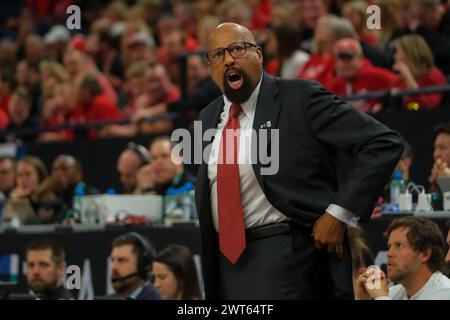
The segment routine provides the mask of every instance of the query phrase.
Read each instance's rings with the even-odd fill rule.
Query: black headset
[[[150,158],[148,152],[148,151],[144,146],[137,144],[133,142],[129,142],[127,145],[127,149],[131,150],[137,155],[140,160],[142,164],[141,167],[145,165],[150,163]]]
[[[137,267],[139,276],[144,279],[148,279],[150,275],[148,274],[152,271],[153,255],[153,249],[149,241],[147,240],[137,232],[128,232],[127,236],[134,239],[134,246],[137,248],[138,252]]]

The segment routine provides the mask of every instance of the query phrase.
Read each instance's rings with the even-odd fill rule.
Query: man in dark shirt
[[[38,239],[29,244],[26,251],[26,255],[27,271],[26,275],[28,284],[31,290],[38,300],[62,300],[73,299],[73,298],[69,291],[64,286],[63,282],[66,265],[65,260],[65,252],[63,247],[58,243],[50,239]]]
[[[99,194],[100,192],[94,187],[87,185],[83,180],[83,171],[81,163],[77,159],[70,155],[59,155],[53,162],[51,175],[41,183],[36,191],[33,195],[33,199],[36,204],[36,209],[40,218],[46,222],[60,222],[69,215],[67,211],[73,208],[73,199],[74,195],[80,195]]]
[[[5,197],[8,197],[15,185],[15,163],[13,158],[8,156],[0,156],[0,193],[3,193]]]
[[[151,163],[154,175],[155,185],[155,192],[159,195],[166,195],[168,189],[170,188],[179,189],[189,183],[193,185],[195,178],[187,171],[185,170],[180,158],[179,164],[175,163],[171,155],[172,153],[173,144],[169,137],[164,136],[154,139],[149,147],[150,153]]]

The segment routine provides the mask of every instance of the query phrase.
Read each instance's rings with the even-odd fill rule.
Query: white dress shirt
[[[407,292],[404,286],[400,284],[395,285],[390,288],[389,292],[389,296],[384,296],[375,299],[378,300],[450,300],[450,279],[437,270],[436,272],[431,275],[431,276],[425,284],[415,295],[410,298],[408,297]]]
[[[251,228],[268,224],[288,220],[288,217],[283,214],[270,204],[263,192],[257,180],[252,166],[250,157],[251,153],[251,136],[256,106],[262,80],[261,80],[248,100],[241,105],[243,111],[239,116],[240,130],[238,154],[238,159],[240,180],[241,196],[242,203],[246,228]],[[223,95],[224,102],[224,106],[212,145],[210,156],[208,163],[208,177],[210,181],[211,195],[211,204],[214,227],[218,230],[217,182],[217,165],[222,134],[223,129],[228,120],[230,108],[232,103]],[[335,204],[330,204],[326,211],[338,219],[350,225],[357,226],[358,219],[349,211]]]

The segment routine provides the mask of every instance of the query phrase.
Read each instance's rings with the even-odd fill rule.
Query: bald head
[[[244,26],[234,23],[227,22],[219,25],[210,35],[208,39],[208,58],[211,76],[226,97],[233,103],[242,103],[247,101],[261,79],[263,70],[262,65],[263,60],[261,48],[257,46],[255,39],[251,32]]]
[[[82,172],[82,168],[80,162],[74,157],[70,155],[60,155],[53,161],[52,168],[52,175],[59,174],[67,178],[68,182],[68,187],[73,188],[78,182],[82,181],[83,176]]]
[[[68,165],[73,166],[77,166],[79,165],[78,161],[72,156],[70,155],[66,155],[62,154],[64,155],[59,155],[59,156],[55,158],[54,163],[61,162],[66,162]]]
[[[223,33],[232,33],[237,36],[236,37],[240,36],[240,41],[247,41],[252,43],[256,43],[255,39],[253,35],[250,30],[243,26],[238,24],[229,22],[225,22],[217,26],[213,32],[209,35],[208,40],[208,50],[211,49],[211,44],[215,39],[217,37],[221,37]]]
[[[120,181],[125,193],[132,193],[136,189],[137,183],[137,173],[139,169],[142,165],[142,161],[139,157],[137,153],[131,149],[125,149],[120,155],[117,164],[117,170],[120,176]]]

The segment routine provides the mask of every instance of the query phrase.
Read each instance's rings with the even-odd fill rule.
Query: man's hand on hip
[[[346,227],[345,223],[336,218],[327,212],[325,212],[315,223],[313,230],[312,235],[315,241],[315,245],[317,249],[327,248],[328,252],[337,254],[341,259],[343,256],[343,248],[342,243],[344,234]]]

